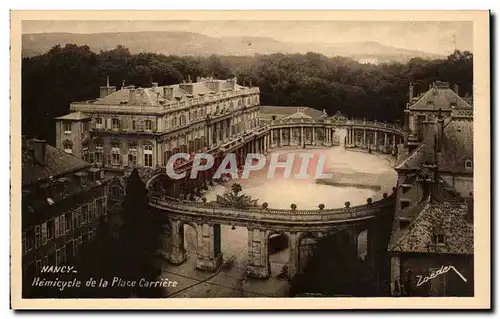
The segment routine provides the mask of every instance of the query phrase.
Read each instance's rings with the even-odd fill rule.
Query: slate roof
[[[394,252],[413,253],[430,253],[453,254],[461,254],[472,255],[474,246],[473,229],[473,225],[467,222],[465,218],[467,211],[467,205],[463,203],[447,202],[443,203],[435,202],[430,202],[422,211],[402,234],[396,242],[390,245],[389,250]],[[445,235],[445,245],[436,245],[434,241],[434,234],[439,234]]]
[[[91,119],[91,116],[86,115],[83,113],[79,111],[75,112],[73,112],[60,117],[55,118],[55,119],[60,120],[71,120],[78,121],[86,119]]]
[[[305,114],[313,118],[320,118],[323,116],[323,112],[319,110],[309,107],[287,106],[260,106],[260,113],[268,115],[275,115],[288,116],[298,112],[300,110]]]
[[[473,123],[472,118],[454,118],[447,124],[445,124],[442,151],[438,158],[439,158],[439,170],[466,173],[472,173],[473,169],[467,169],[465,165],[466,160],[470,160],[473,161]]]
[[[409,110],[437,110],[441,109],[444,111],[450,111],[453,109],[450,103],[456,103],[455,109],[470,109],[473,107],[459,96],[450,88],[448,83],[444,82],[435,82],[434,85],[415,102],[409,106]],[[432,101],[432,105],[428,104]]]
[[[195,82],[191,83],[185,83],[166,86],[161,86],[145,88],[135,88],[135,101],[134,105],[159,106],[159,100],[164,99],[163,92],[164,87],[172,88],[172,101],[177,97],[192,98],[190,93],[185,90],[185,86],[192,86],[192,93],[193,97],[197,97],[201,94],[207,96],[210,94],[211,90],[206,82]],[[129,88],[123,88],[105,97],[98,99],[91,103],[99,105],[119,105],[126,100],[129,105]],[[228,89],[226,80],[215,80],[211,79],[210,81],[214,81],[219,82],[220,89]],[[235,91],[248,88],[235,83],[234,89]]]
[[[398,165],[397,165],[396,169],[420,169],[421,166],[424,162],[424,157],[425,145],[422,144],[410,154],[409,154],[408,158],[407,158]]]
[[[61,150],[47,144],[46,147],[46,152],[45,165],[40,165],[34,157],[32,144],[32,140],[27,140],[22,147],[22,183],[23,187],[41,182],[50,178],[50,177],[55,178],[60,175],[73,171],[84,168],[90,165],[85,162],[81,159],[72,155],[68,154]]]

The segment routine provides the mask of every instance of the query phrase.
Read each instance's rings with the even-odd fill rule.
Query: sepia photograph
[[[32,12],[11,12],[13,97],[12,147],[11,214],[12,292],[25,308],[31,301],[39,307],[70,301],[89,302],[90,307],[125,308],[154,300],[155,306],[197,308],[198,301],[211,308],[235,307],[237,301],[247,302],[241,308],[338,308],[340,300],[351,308],[445,307],[489,308],[490,296],[490,190],[489,11],[406,12],[339,13],[322,14],[229,12],[134,15],[110,11],[55,14]],[[360,298],[375,302],[372,306],[359,304]]]

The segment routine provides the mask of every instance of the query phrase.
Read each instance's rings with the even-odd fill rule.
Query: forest
[[[45,54],[22,59],[22,135],[46,139],[53,145],[55,138],[55,126],[53,118],[67,114],[71,102],[93,99],[99,96],[99,87],[106,84],[106,77],[119,90],[123,84],[141,87],[149,87],[153,81],[166,86],[202,76],[210,76],[221,79],[237,76],[239,84],[256,86],[260,87],[262,105],[307,106],[326,111],[331,115],[338,111],[349,117],[401,123],[404,109],[408,100],[408,86],[410,82],[414,83],[416,93],[425,91],[431,83],[437,80],[458,84],[460,95],[472,95],[473,69],[473,55],[467,51],[456,51],[445,59],[434,60],[412,59],[407,63],[361,64],[349,58],[341,57],[330,57],[310,52],[306,54],[280,54],[245,56],[212,56],[203,57],[166,55],[151,53],[131,54],[126,47],[120,46],[108,51],[92,52],[89,47],[67,44],[63,47],[55,46]]]

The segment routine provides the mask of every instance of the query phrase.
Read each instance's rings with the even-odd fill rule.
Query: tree
[[[242,190],[241,185],[237,183],[233,183],[231,187],[231,192],[226,192],[221,196],[217,194],[217,203],[225,206],[229,206],[237,208],[247,208],[251,206],[257,206],[257,200],[254,200],[249,196],[245,194],[239,194]]]

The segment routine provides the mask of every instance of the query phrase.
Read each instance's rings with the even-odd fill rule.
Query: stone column
[[[384,132],[384,152],[387,152],[388,142],[387,132]]]
[[[271,146],[275,143],[274,142],[273,129],[271,129],[270,132],[270,138],[271,144],[270,142]]]
[[[283,133],[282,135],[282,130],[283,129],[279,128],[279,146],[281,147],[283,144],[282,137]]]
[[[215,271],[220,265],[222,261],[221,242],[221,233],[219,224],[212,225],[204,223],[197,227],[198,245],[198,252],[197,263],[196,268],[202,270],[211,271]]]
[[[363,129],[363,147],[366,147],[366,129]]]
[[[315,145],[315,128],[313,125],[312,130],[312,144]]]
[[[169,251],[167,251],[167,258],[170,263],[177,265],[183,263],[187,259],[186,252],[183,245],[184,241],[184,232],[183,225],[181,221],[175,220],[171,220],[172,229],[171,232],[171,243]]]
[[[300,143],[301,146],[305,144],[304,128],[305,127],[301,126],[301,130]]]
[[[289,145],[293,144],[292,143],[292,127],[290,127],[289,130]]]
[[[298,234],[295,232],[285,234],[288,236],[289,240],[289,252],[288,273],[288,278],[291,279],[294,277],[298,270],[299,266],[299,251]]]
[[[258,229],[254,229],[248,228],[248,250],[247,273],[248,275],[255,278],[268,278],[270,275],[270,268],[268,250],[268,242],[267,235],[265,230]]]
[[[378,147],[377,134],[377,130],[374,130],[374,142],[375,150],[378,151]]]

